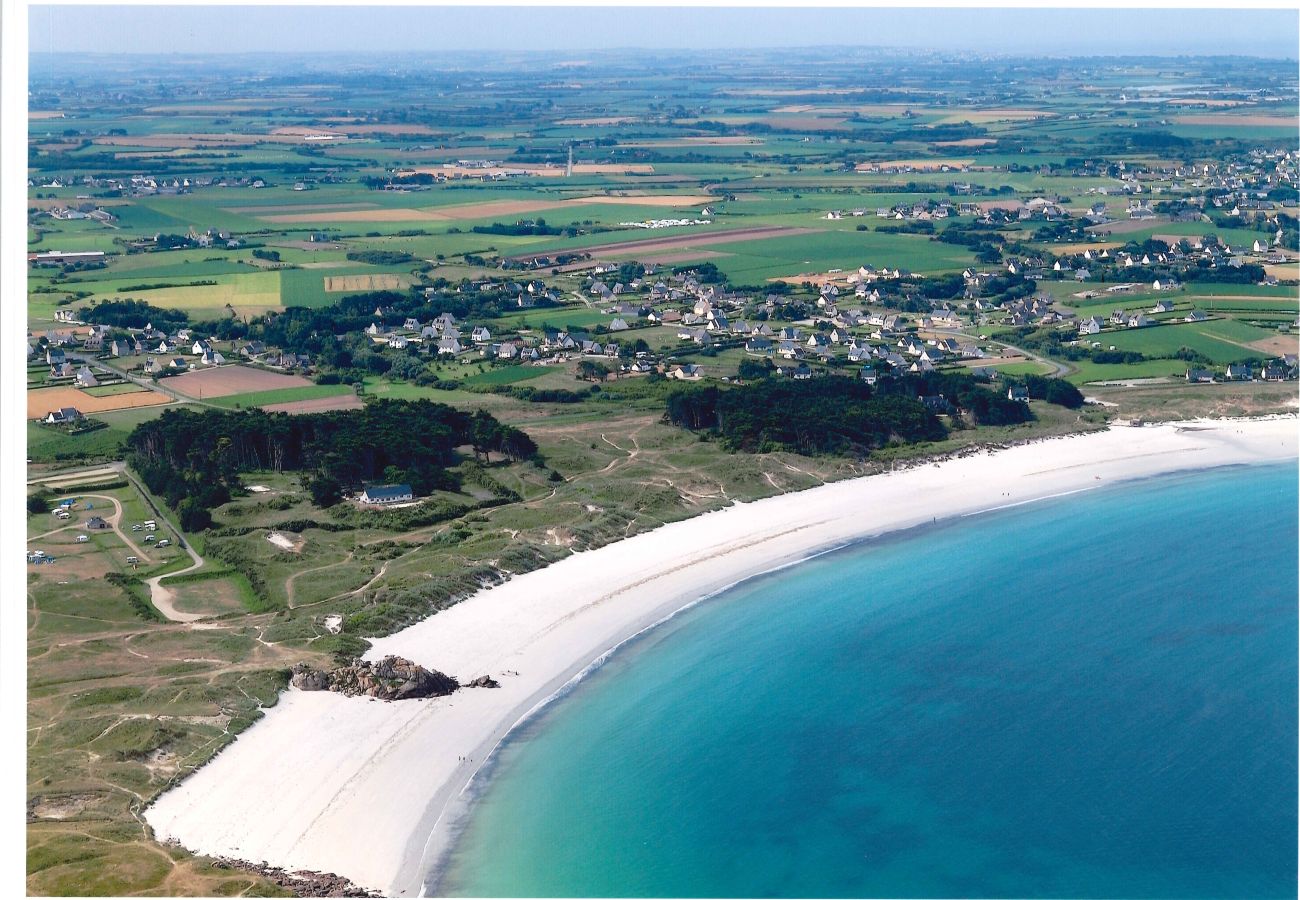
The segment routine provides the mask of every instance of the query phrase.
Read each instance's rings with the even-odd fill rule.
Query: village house
[[[394,484],[392,485],[374,485],[366,486],[360,494],[358,499],[365,504],[381,505],[412,501],[415,497],[409,484]]]
[[[73,407],[61,407],[60,409],[48,412],[42,421],[48,424],[66,424],[83,418],[82,412]]]

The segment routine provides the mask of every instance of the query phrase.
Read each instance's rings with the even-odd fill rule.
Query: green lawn
[[[306,386],[236,394],[207,399],[204,403],[231,408],[249,408],[343,395],[353,393],[353,388],[349,385],[312,385]]]
[[[556,366],[545,366],[518,365],[514,366],[492,368],[482,373],[471,376],[463,380],[463,384],[468,386],[513,384],[538,378],[564,368]]]
[[[1134,329],[1094,336],[1105,347],[1141,352],[1147,355],[1170,355],[1185,347],[1203,354],[1219,365],[1248,358],[1264,359],[1270,354],[1243,346],[1246,342],[1276,336],[1276,332],[1271,332],[1230,320],[1215,320],[1202,323],[1185,323]]]

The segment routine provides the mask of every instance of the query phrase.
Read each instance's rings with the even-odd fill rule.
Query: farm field
[[[192,398],[209,400],[237,394],[266,392],[307,387],[312,385],[311,381],[301,376],[273,372],[255,367],[239,365],[225,365],[170,377],[167,381],[168,388]]]
[[[102,412],[168,404],[173,402],[171,398],[159,392],[146,390],[95,396],[75,387],[46,387],[27,391],[27,419],[41,418],[51,411],[66,407],[74,407],[84,414],[94,414]]]
[[[125,290],[131,286],[124,282],[119,284],[98,286],[93,298],[97,300],[115,298],[125,293],[145,300],[156,306],[183,310],[199,317],[217,318],[227,315],[256,315],[281,308],[279,273],[265,272],[233,276],[216,276],[217,284],[192,284],[146,290]]]
[[[360,406],[360,401],[355,398],[353,388],[349,385],[318,385],[310,384],[302,386],[238,392],[212,398],[206,401],[214,405],[230,408],[281,407],[327,398],[347,397],[350,406]]]
[[[1148,354],[1169,354],[1184,347],[1203,354],[1214,362],[1220,364],[1247,359],[1265,359],[1272,354],[1252,347],[1247,341],[1276,338],[1276,334],[1227,320],[1202,323],[1191,323],[1136,329],[1094,336],[1108,346],[1113,346],[1121,350],[1134,350]]]

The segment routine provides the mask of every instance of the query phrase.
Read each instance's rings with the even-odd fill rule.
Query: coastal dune
[[[500,681],[499,689],[464,689],[448,697],[387,703],[326,692],[287,691],[267,715],[206,766],[158,799],[144,814],[159,841],[175,840],[196,853],[260,862],[286,869],[331,872],[392,896],[417,896],[426,874],[447,847],[465,788],[505,734],[615,647],[687,606],[747,578],[846,544],[898,530],[1160,474],[1227,465],[1283,461],[1297,457],[1298,419],[1287,418],[1203,421],[1111,430],[1014,446],[733,506],[584,552],[484,591],[400,633],[376,641],[367,658],[396,654],[467,681],[486,674]]]

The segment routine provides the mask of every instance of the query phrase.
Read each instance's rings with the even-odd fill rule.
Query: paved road
[[[1006,342],[989,338],[979,340],[1013,350],[1018,354],[1036,362],[1049,366],[1052,370],[1050,374],[1059,377],[1064,377],[1076,371],[1072,366],[1034,353]],[[937,329],[924,329],[929,333],[971,340],[974,336],[967,332],[959,330]]]

